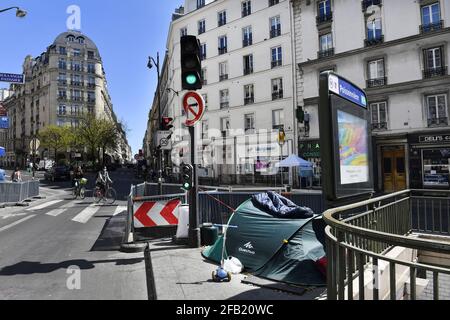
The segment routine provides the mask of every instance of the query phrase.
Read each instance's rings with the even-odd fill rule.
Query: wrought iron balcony
[[[363,0],[362,3],[362,11],[366,11],[368,7],[373,6],[371,5],[376,5],[381,6],[382,4],[382,0]]]
[[[218,50],[219,55],[221,55],[227,53],[227,47],[219,47]]]
[[[252,97],[245,97],[244,100],[244,105],[246,105],[253,104],[254,102],[254,96],[250,96]]]
[[[318,57],[319,59],[333,56],[334,54],[334,48],[330,48],[332,49],[322,50],[318,52]]]
[[[246,47],[252,45],[252,38],[247,38],[249,39],[244,39],[243,42],[243,47]]]
[[[380,35],[382,36],[376,37],[365,39],[365,47],[373,46],[376,45],[380,44],[384,42],[384,35]]]
[[[226,24],[226,20],[224,19],[220,19],[218,22],[218,27],[220,27]]]
[[[425,79],[429,78],[443,76],[447,75],[447,68],[446,66],[444,67],[430,68],[423,71],[423,75]]]
[[[429,118],[428,121],[428,125],[429,127],[440,126],[447,126],[448,124],[448,118],[446,117],[441,117],[437,118]]]
[[[271,6],[275,5],[279,3],[279,0],[269,0],[269,6]]]
[[[278,90],[280,91],[273,92],[272,95],[272,100],[276,100],[284,98],[283,97],[283,90]]]
[[[250,15],[251,14],[251,10],[249,9],[245,9],[247,10],[242,10],[242,17],[245,17]]]
[[[248,75],[253,73],[253,68],[251,67],[249,68],[244,68],[244,75]]]
[[[371,79],[367,80],[367,87],[370,88],[383,86],[387,85],[387,77],[383,77],[381,78]]]
[[[281,36],[281,27],[277,27],[279,28],[275,28],[271,29],[270,34],[270,38],[274,38],[280,36]]]
[[[223,75],[219,75],[219,81],[224,81],[228,79],[228,74],[221,74]]]
[[[372,130],[386,130],[388,129],[387,122],[380,122],[376,123],[372,123]]]
[[[332,12],[330,12],[326,14],[321,14],[316,17],[317,26],[324,23],[331,22],[333,18],[333,16]]]
[[[432,23],[420,26],[420,33],[422,34],[430,32],[437,31],[443,29],[443,24],[444,26],[443,20],[440,21],[436,23]]]
[[[229,102],[221,102],[220,105],[220,109],[228,108],[229,106]]]
[[[275,68],[279,66],[282,66],[282,60],[274,60],[276,61],[272,61],[271,64],[271,68]]]

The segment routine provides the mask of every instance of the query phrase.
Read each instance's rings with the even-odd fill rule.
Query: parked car
[[[71,172],[69,167],[67,166],[55,166],[48,170],[45,174],[45,179],[50,181],[61,180],[69,181],[71,178]]]

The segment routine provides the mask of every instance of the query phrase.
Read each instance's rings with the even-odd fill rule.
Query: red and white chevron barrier
[[[134,228],[145,228],[150,227],[163,226],[178,225],[179,213],[179,208],[181,204],[181,200],[177,199],[172,201],[140,202],[134,203]]]

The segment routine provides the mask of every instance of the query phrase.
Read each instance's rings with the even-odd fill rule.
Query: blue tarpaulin
[[[312,170],[313,164],[301,158],[296,155],[291,155],[291,156],[282,161],[275,166],[278,167],[299,167],[302,169],[307,169]]]
[[[5,148],[4,147],[0,147],[0,157],[4,157],[6,154]]]

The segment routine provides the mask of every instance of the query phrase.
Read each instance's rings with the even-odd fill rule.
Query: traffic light
[[[187,191],[189,191],[193,188],[194,184],[194,169],[192,165],[187,164],[183,164],[181,165],[182,183],[182,188]]]
[[[181,39],[181,57],[182,79],[182,90],[198,90],[202,88],[203,84],[201,64],[201,57],[200,43],[198,39],[194,36],[182,36]]]
[[[174,120],[173,118],[167,117],[163,117],[161,127],[163,131],[168,131],[172,129],[173,129],[174,125],[173,127],[172,123]]]

